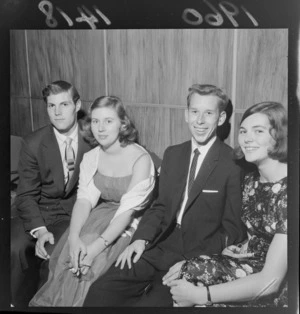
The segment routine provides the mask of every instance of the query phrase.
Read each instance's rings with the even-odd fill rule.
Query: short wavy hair
[[[211,96],[217,96],[219,99],[219,107],[220,113],[225,110],[229,102],[229,98],[228,97],[223,90],[213,85],[205,84],[194,84],[188,89],[189,93],[187,97],[187,107],[189,108],[192,95],[195,94]]]
[[[254,105],[247,109],[244,113],[241,120],[240,125],[248,117],[256,113],[260,113],[266,115],[268,119],[271,126],[269,132],[275,142],[274,147],[268,152],[268,156],[273,159],[282,162],[287,162],[287,112],[283,105],[277,102],[270,101],[268,102],[262,102]],[[245,157],[239,145],[235,150],[235,154],[238,159]]]
[[[71,84],[67,82],[62,80],[58,80],[58,81],[53,82],[45,87],[42,91],[43,99],[46,104],[47,102],[48,95],[49,96],[53,94],[55,95],[64,92],[70,92],[70,94],[75,105],[80,98],[80,96],[76,88]]]
[[[134,125],[133,121],[129,117],[122,102],[118,97],[114,96],[102,96],[97,98],[96,98],[89,108],[88,114],[82,126],[83,131],[82,133],[85,140],[93,147],[99,146],[99,144],[93,135],[91,128],[91,115],[92,111],[98,108],[113,108],[116,112],[121,122],[122,127],[120,129],[119,136],[119,140],[122,147],[129,145],[127,144],[138,143],[138,132]]]

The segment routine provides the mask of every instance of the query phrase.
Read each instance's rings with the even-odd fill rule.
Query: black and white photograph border
[[[217,32],[221,30],[232,34],[233,53],[231,63],[235,74],[231,79],[230,84],[222,83],[221,77],[212,75],[210,79],[218,80],[216,84],[221,84],[232,98],[233,110],[231,129],[236,128],[244,109],[237,106],[236,92],[237,80],[237,35],[250,30],[254,32],[281,31],[286,35],[288,57],[286,63],[287,84],[283,87],[287,90],[281,100],[288,110],[288,210],[288,260],[289,304],[288,308],[272,309],[273,313],[299,313],[298,267],[299,263],[299,109],[300,90],[299,83],[299,28],[300,4],[291,0],[288,5],[282,1],[276,0],[248,1],[250,0],[238,1],[201,0],[179,1],[122,1],[118,0],[104,1],[91,0],[82,2],[65,1],[5,0],[0,3],[1,77],[2,106],[3,112],[1,119],[1,145],[2,149],[1,166],[1,216],[0,227],[1,237],[0,250],[1,262],[0,310],[15,311],[10,302],[10,211],[11,197],[9,172],[11,162],[10,149],[10,135],[26,133],[44,125],[47,121],[43,111],[36,112],[40,119],[36,125],[33,118],[35,102],[42,101],[33,95],[29,101],[29,108],[23,108],[29,115],[23,113],[13,122],[12,117],[17,102],[13,94],[12,78],[15,74],[11,66],[13,34],[25,34],[27,44],[33,36],[51,32],[64,34],[68,32],[73,33],[91,30],[106,33],[103,37],[103,46],[107,45],[107,34],[127,33],[127,37],[138,36],[138,32],[150,33],[154,39],[158,32],[167,33],[173,30],[182,30],[181,39],[189,31],[202,33],[208,30]],[[177,94],[184,95],[178,99],[167,96],[167,92],[144,102],[139,99],[124,99],[126,105],[141,130],[146,122],[139,120],[144,115],[136,110],[141,103],[142,111],[148,112],[147,107],[157,110],[164,110],[170,112],[184,112],[185,101],[184,97],[189,86],[185,85]],[[153,137],[148,143],[146,137],[141,139],[149,149],[155,150],[156,144],[160,147],[156,153],[161,159],[164,148],[176,142],[162,126],[158,131],[165,131],[163,140]],[[183,312],[206,311],[217,313],[221,311],[264,313],[271,309],[253,308],[208,309],[204,308],[190,309],[159,309],[159,312],[172,311]],[[126,88],[117,79],[109,82],[107,74],[110,69],[107,68],[107,60],[104,60],[104,82],[101,92],[106,95],[111,91],[109,83],[120,87],[120,96]],[[40,90],[42,85],[51,79],[52,69],[41,80],[40,85],[31,87],[31,91]],[[86,110],[95,96],[88,89],[84,106]],[[64,309],[51,308],[51,312],[79,312],[80,308]],[[180,125],[182,133],[178,135],[179,142],[186,138],[188,132]],[[231,132],[226,142],[233,146],[236,140]],[[130,312],[151,311],[151,309],[141,309],[129,308]],[[110,313],[121,312],[115,308],[107,310]],[[95,313],[98,309],[84,309]],[[178,118],[171,123],[181,123]],[[27,45],[24,55],[30,51]],[[24,309],[24,311],[37,311],[34,309]],[[40,77],[41,73],[36,73],[36,77]],[[152,91],[144,90],[150,95]],[[162,118],[161,124],[167,122]],[[154,72],[156,64],[153,69],[147,69]],[[176,114],[168,114],[176,118]],[[278,69],[274,68],[275,76]],[[250,101],[246,94],[245,99]],[[266,43],[261,41],[259,45]]]

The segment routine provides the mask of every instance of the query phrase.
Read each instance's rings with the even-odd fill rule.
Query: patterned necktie
[[[194,151],[194,155],[191,166],[189,174],[188,189],[188,197],[190,193],[192,186],[194,182],[195,174],[198,158],[200,154],[199,150],[196,148]]]
[[[65,155],[65,159],[67,164],[68,174],[67,183],[69,183],[74,171],[75,165],[75,156],[73,148],[71,144],[72,142],[72,138],[68,137],[67,138],[65,142],[66,144]]]

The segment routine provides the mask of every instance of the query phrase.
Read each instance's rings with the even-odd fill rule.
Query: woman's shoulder
[[[85,153],[84,154],[83,159],[86,160],[91,160],[96,157],[97,157],[99,152],[100,148],[101,147],[97,146],[95,147],[89,151]]]
[[[127,146],[128,150],[128,155],[130,155],[133,159],[137,159],[143,156],[148,156],[150,159],[150,155],[147,150],[138,144],[135,143]]]
[[[151,166],[152,161],[151,157],[149,153],[146,149],[141,146],[137,144],[131,144],[130,150],[128,153],[128,155],[132,162],[132,166],[133,170],[135,168],[138,170],[145,168],[147,168]]]

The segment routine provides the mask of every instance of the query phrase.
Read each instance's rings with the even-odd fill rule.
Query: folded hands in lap
[[[94,245],[93,244],[85,245],[79,237],[70,237],[69,239],[69,243],[70,247],[69,254],[70,259],[67,264],[67,266],[71,272],[73,272],[76,276],[85,275],[87,274],[94,260],[94,259],[98,254]]]

